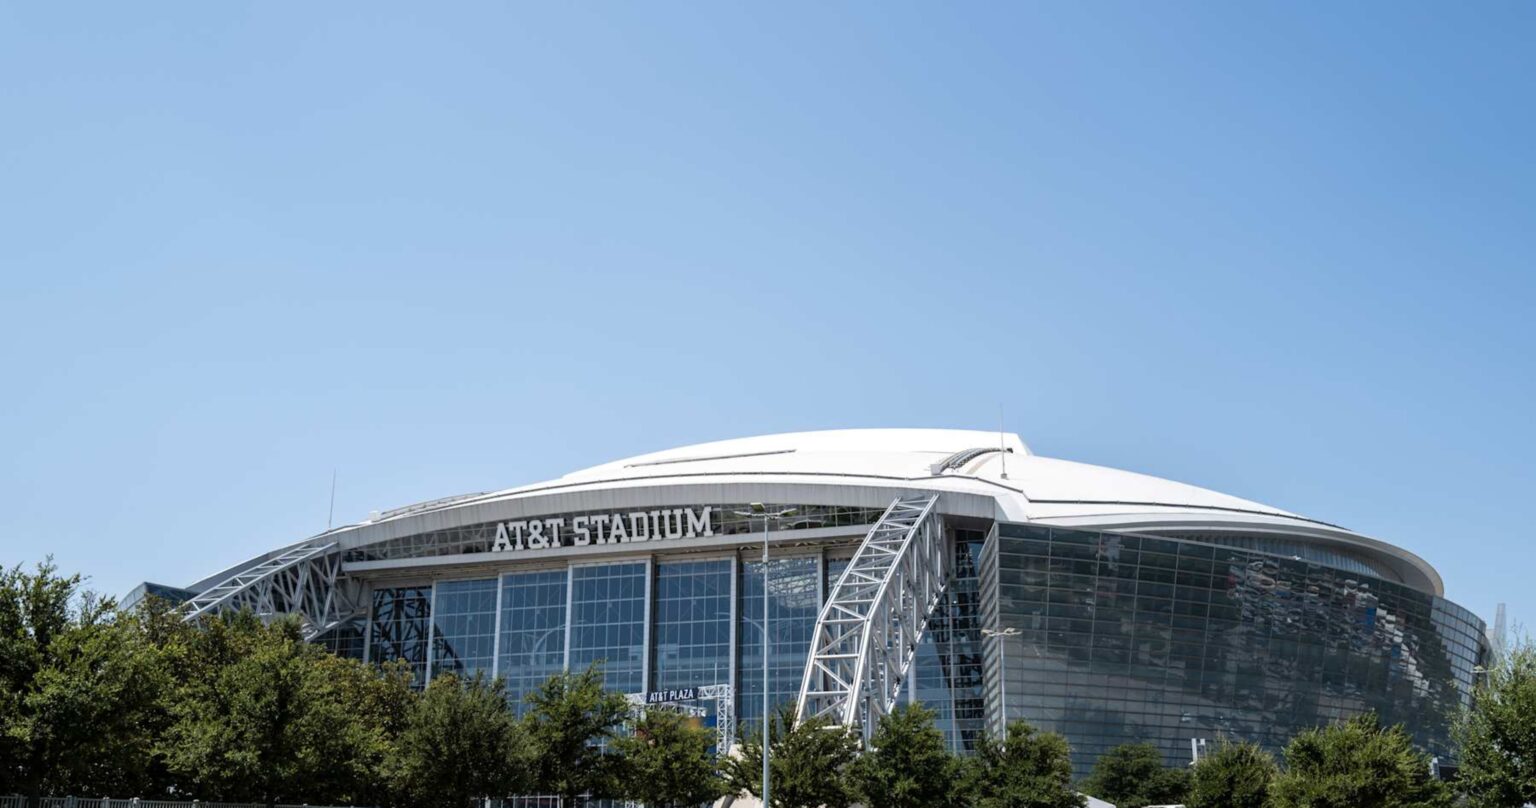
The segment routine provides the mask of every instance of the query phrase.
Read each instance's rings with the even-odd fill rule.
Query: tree
[[[1457,783],[1473,808],[1507,808],[1536,802],[1536,647],[1524,641],[1513,648],[1493,664],[1475,689],[1471,706],[1460,718],[1456,726],[1456,737],[1460,750],[1460,769]]]
[[[157,781],[158,763],[150,731],[160,723],[157,717],[169,678],[154,647],[141,639],[129,621],[117,619],[113,602],[82,591],[80,576],[60,576],[50,559],[29,573],[18,567],[0,573],[0,793],[20,793],[35,798],[45,792],[69,793],[148,788]]]
[[[1382,729],[1375,714],[1366,714],[1333,726],[1305,731],[1292,739],[1285,751],[1286,770],[1276,778],[1270,789],[1272,808],[1447,808],[1453,802],[1444,784],[1431,778],[1429,757],[1414,749],[1410,739],[1400,726]]]
[[[1216,751],[1202,758],[1192,767],[1190,792],[1185,804],[1190,808],[1263,808],[1267,805],[1270,786],[1277,773],[1277,766],[1270,755],[1254,744],[1223,742]]]
[[[619,796],[656,808],[680,808],[712,802],[723,794],[724,786],[709,748],[714,740],[713,732],[694,724],[689,718],[674,710],[653,708],[637,721],[631,733],[614,739],[612,746],[621,759]]]
[[[411,688],[413,676],[410,664],[400,660],[375,666],[357,660],[325,655],[320,658],[321,676],[328,678],[334,690],[334,697],[340,704],[348,705],[366,730],[353,755],[353,770],[363,779],[347,784],[353,805],[411,806],[411,800],[401,787],[399,745],[415,707],[423,696]]]
[[[1039,733],[1023,720],[1008,724],[1005,738],[981,737],[977,742],[974,756],[967,761],[961,791],[968,803],[975,808],[1082,808],[1087,800],[1073,789],[1070,749],[1064,737],[1055,733]]]
[[[350,801],[379,773],[375,767],[379,757],[377,726],[346,699],[358,689],[338,674],[358,669],[328,662],[328,653],[302,640],[296,619],[267,626],[248,612],[226,618],[213,618],[191,637],[184,664],[184,677],[171,703],[172,722],[162,744],[167,763],[183,789],[202,799],[261,803]]]
[[[526,698],[530,709],[524,718],[523,727],[533,761],[533,777],[536,790],[561,796],[566,806],[576,805],[578,796],[610,797],[617,789],[616,755],[608,748],[629,714],[629,703],[623,695],[604,691],[601,668],[594,664],[581,673],[563,673],[552,676]]]
[[[770,722],[770,775],[772,779],[771,800],[772,808],[847,808],[854,799],[847,781],[848,772],[858,754],[859,742],[852,732],[823,718],[796,723],[794,705],[787,704],[775,713]],[[724,769],[729,787],[736,793],[747,792],[761,799],[762,743],[759,735],[742,742],[739,756],[726,760]]]
[[[518,724],[510,709],[502,679],[487,681],[482,674],[464,681],[449,673],[436,674],[420,699],[411,706],[397,746],[395,772],[407,804],[424,808],[464,808],[474,797],[516,795],[532,783],[524,776],[526,761]]]
[[[960,767],[958,761],[948,748],[943,733],[934,726],[934,712],[918,704],[900,706],[881,718],[877,730],[870,741],[871,748],[852,765],[851,778],[856,795],[867,808],[931,808],[954,803]]]
[[[1083,784],[1084,790],[1096,797],[1113,803],[1119,808],[1141,808],[1148,805],[1181,803],[1188,790],[1189,776],[1185,769],[1169,769],[1164,767],[1162,756],[1157,747],[1149,743],[1130,743],[1116,746],[1099,758],[1090,777]]]

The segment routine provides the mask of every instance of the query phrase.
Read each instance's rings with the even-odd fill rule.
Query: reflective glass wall
[[[565,569],[507,574],[502,577],[501,614],[497,673],[504,678],[518,714],[526,711],[524,696],[541,685],[548,677],[563,670],[565,663],[567,584],[569,572]]]
[[[953,577],[919,647],[907,688],[902,691],[899,702],[917,701],[936,713],[936,725],[944,734],[952,751],[963,754],[973,751],[977,739],[985,732],[986,723],[979,593],[979,561],[984,545],[984,534],[976,531],[956,531]]]
[[[570,642],[567,663],[572,670],[584,669],[593,662],[602,662],[607,688],[620,692],[637,693],[646,691],[645,646],[649,566],[646,562],[575,566],[571,571]]]
[[[797,697],[822,596],[820,558],[816,556],[771,559],[768,564],[768,608],[769,628],[767,643],[770,701],[775,705],[792,701]],[[740,733],[757,724],[762,714],[763,685],[762,672],[765,646],[763,629],[764,591],[763,563],[758,560],[742,563],[738,628],[739,677],[736,688]]]
[[[1187,762],[1190,738],[1241,738],[1278,750],[1296,731],[1374,710],[1390,723],[1403,723],[1421,746],[1447,757],[1449,718],[1462,703],[1483,649],[1483,622],[1456,604],[1390,582],[1302,560],[1189,541],[1003,524],[981,559],[984,624],[1012,635],[986,641],[989,723],[995,730],[1005,714],[1068,736],[1080,775],[1107,748],[1128,741],[1154,741],[1170,763]]]
[[[488,677],[492,675],[497,611],[497,585],[495,579],[438,582],[435,587],[432,612],[433,622],[431,669],[434,676],[447,671],[466,678],[481,672]]]
[[[729,683],[731,679],[731,622],[734,566],[731,558],[705,561],[660,562],[656,566],[652,660],[654,673],[651,690],[663,690]]]
[[[432,590],[430,586],[375,588],[372,600],[372,619],[369,627],[368,658],[375,662],[390,662],[402,660],[410,666],[415,684],[421,686],[426,680]]]

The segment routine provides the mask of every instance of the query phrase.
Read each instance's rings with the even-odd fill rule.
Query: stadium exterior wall
[[[1080,774],[1116,742],[1152,740],[1172,763],[1187,761],[1190,738],[1254,740],[1276,749],[1297,730],[1372,709],[1405,726],[1433,754],[1453,757],[1446,728],[1486,650],[1481,620],[1443,598],[1443,584],[1429,563],[1394,545],[1264,505],[1169,481],[1037,457],[1016,436],[954,430],[845,430],[742,439],[629,458],[532,486],[413,505],[264,553],[183,589],[151,587],[156,593],[205,593],[300,546],[334,546],[351,591],[361,592],[357,611],[316,638],[335,652],[371,660],[406,659],[422,682],[444,671],[503,675],[518,696],[553,672],[602,660],[613,688],[634,694],[732,684],[736,716],[748,727],[760,716],[763,625],[762,521],[738,515],[755,502],[798,510],[794,518],[774,527],[767,585],[772,606],[766,644],[774,701],[796,698],[820,607],[870,527],[897,495],[937,495],[952,556],[952,579],[930,620],[900,697],[933,706],[953,749],[964,752],[982,735],[1018,717],[1068,736]]]

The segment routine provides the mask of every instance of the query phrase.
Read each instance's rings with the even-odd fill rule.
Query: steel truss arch
[[[296,614],[301,617],[304,639],[312,641],[331,628],[362,613],[364,606],[361,583],[342,573],[342,555],[338,543],[299,545],[235,574],[207,588],[183,605],[186,622],[194,622],[215,613],[248,609],[261,618],[270,619],[283,614]]]
[[[941,516],[934,510],[938,494],[898,497],[869,532],[846,569],[835,584],[817,621],[797,703],[797,721],[826,717],[846,727],[860,726],[867,737],[880,717],[893,708],[929,620],[947,585],[952,561]]]

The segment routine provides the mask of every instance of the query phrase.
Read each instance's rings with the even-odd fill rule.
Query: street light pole
[[[1000,629],[982,628],[980,632],[983,636],[998,638],[1000,656],[999,665],[1000,689],[1000,705],[1002,732],[1003,737],[1006,737],[1008,719],[1007,718],[1006,691],[1006,638],[1019,635],[1021,631],[1015,627],[1007,627]]]
[[[769,729],[771,702],[770,694],[769,641],[770,600],[769,593],[769,542],[770,522],[794,515],[797,511],[793,507],[770,513],[763,503],[750,503],[750,511],[736,511],[737,515],[749,517],[762,517],[764,526],[762,564],[763,568],[763,604],[762,721],[762,808],[770,808],[770,734]]]
[[[764,529],[762,563],[763,571],[763,653],[762,676],[763,700],[763,728],[762,745],[763,757],[762,784],[763,808],[771,808],[770,797],[770,732],[769,728],[770,716],[770,677],[769,654],[770,645],[769,628],[770,613],[769,580],[769,525],[771,520],[765,515],[763,521]]]

